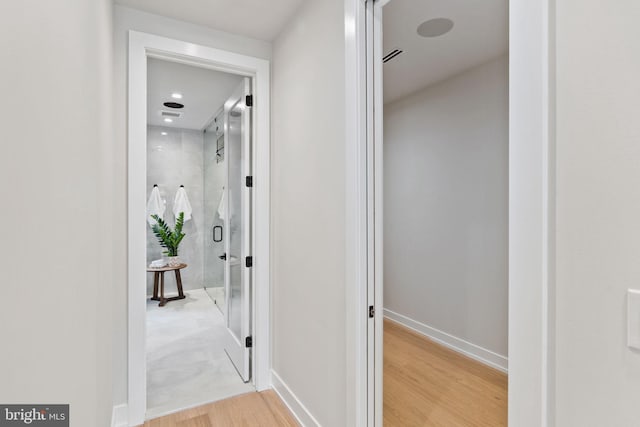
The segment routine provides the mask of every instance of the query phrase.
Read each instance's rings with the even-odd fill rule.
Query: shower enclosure
[[[204,135],[204,166],[203,170],[204,184],[204,243],[203,247],[204,265],[204,288],[220,310],[224,313],[226,308],[224,286],[225,262],[218,257],[225,252],[224,225],[224,192],[226,183],[225,142],[225,117],[223,107],[206,129]]]
[[[204,138],[204,198],[205,228],[204,261],[204,278],[205,288],[225,316],[228,332],[240,342],[248,335],[246,318],[250,312],[249,285],[249,271],[246,258],[250,244],[251,220],[250,222],[251,199],[247,179],[251,165],[250,134],[251,116],[246,104],[247,96],[250,92],[250,78],[242,81],[205,131]]]
[[[224,314],[228,334],[225,349],[244,381],[248,381],[250,372],[250,324],[251,314],[250,287],[252,259],[250,255],[251,237],[251,194],[252,180],[250,171],[251,165],[251,145],[250,78],[244,78],[206,131],[204,139],[204,158],[205,226],[210,233],[204,248],[205,282],[206,290]]]

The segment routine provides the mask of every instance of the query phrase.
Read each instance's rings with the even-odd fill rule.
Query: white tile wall
[[[202,244],[205,234],[203,207],[203,135],[201,131],[148,126],[147,161],[147,197],[150,193],[154,184],[158,185],[162,196],[167,202],[167,208],[164,219],[172,226],[175,220],[172,210],[175,194],[180,185],[184,185],[193,210],[192,219],[185,224],[184,231],[186,235],[180,246],[179,255],[188,267],[182,271],[183,285],[185,289],[203,288],[203,256]],[[147,261],[162,258],[162,249],[149,226],[147,232]],[[165,276],[165,292],[175,291],[174,276],[170,274]],[[151,295],[153,287],[152,273],[148,274],[147,281],[147,292]],[[166,132],[167,136],[160,133]]]

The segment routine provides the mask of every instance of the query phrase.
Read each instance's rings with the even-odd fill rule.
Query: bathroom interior
[[[390,426],[421,425],[507,425],[508,323],[508,102],[508,1],[502,0],[473,1],[469,0],[391,0],[383,9],[383,76],[384,298],[384,424]]]
[[[241,133],[246,113],[238,101],[248,85],[249,78],[204,68],[149,57],[147,65],[148,80],[147,97],[147,266],[147,335],[146,348],[147,370],[147,419],[253,390],[252,385],[241,376],[228,356],[225,341],[239,320],[233,297],[227,301],[227,293],[233,293],[240,279],[237,244],[242,233],[241,197],[232,197],[239,182]],[[183,237],[179,243],[177,260],[170,261],[152,227],[157,222],[151,215],[158,215],[172,231],[181,212],[184,216]],[[185,298],[178,294],[178,273]],[[168,300],[159,302],[158,292]]]

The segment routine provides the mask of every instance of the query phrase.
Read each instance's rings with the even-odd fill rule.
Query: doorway
[[[554,88],[553,11],[547,2],[532,2],[509,0],[509,101],[509,269],[508,277],[509,299],[509,391],[509,424],[543,425],[553,419],[554,344],[553,281],[549,278],[554,266],[550,256],[555,248],[549,232],[553,229],[554,184],[553,95]],[[348,247],[348,258],[354,267],[347,270],[347,278],[357,284],[347,295],[352,302],[347,313],[353,320],[350,331],[356,338],[352,348],[357,362],[353,370],[356,380],[356,415],[364,425],[382,425],[383,413],[383,292],[382,223],[383,219],[382,180],[383,121],[382,78],[382,9],[390,0],[370,0],[364,3],[348,2],[347,23],[353,31],[347,34],[348,55],[347,94],[348,140],[348,189],[350,196],[347,233],[358,243]],[[359,104],[350,105],[350,99],[359,99]]]
[[[235,395],[252,391],[250,365],[252,347],[244,341],[251,338],[252,303],[250,299],[251,269],[246,260],[251,257],[251,188],[246,185],[246,177],[251,176],[250,152],[251,146],[251,78],[155,58],[147,58],[147,121],[147,272],[147,400],[146,417],[151,418]]]
[[[470,425],[474,422],[489,425],[507,425],[508,285],[508,107],[508,0],[478,3],[466,0],[457,2],[392,0],[382,10],[381,22],[382,42],[382,117],[380,162],[385,172],[375,171],[382,197],[382,234],[381,238],[383,326],[384,425]]]
[[[139,425],[147,418],[246,391],[267,389],[269,385],[269,178],[269,63],[264,60],[161,37],[130,31],[129,43],[129,391],[128,408],[130,425]],[[193,383],[183,382],[184,389],[192,393],[188,400],[158,409],[149,407],[152,384],[147,384],[147,374],[156,361],[147,357],[147,349],[172,348],[171,333],[163,334],[161,330],[186,319],[189,326],[178,332],[178,351],[188,349],[191,344],[202,350],[203,342],[213,342],[211,335],[219,336],[216,359],[206,351],[195,351],[192,357],[204,359],[197,369],[192,366],[185,376],[197,377],[202,390],[210,390],[215,380],[197,371],[203,366],[225,366],[233,384],[226,383],[214,393],[199,393]],[[156,62],[172,67],[186,67],[193,72],[214,73],[221,79],[230,78],[225,90],[229,90],[217,111],[211,107],[205,120],[200,117],[197,129],[185,129],[189,103],[179,88],[165,88],[160,105],[152,99],[150,71]],[[180,217],[185,218],[179,259],[181,267],[175,269],[177,262],[162,267],[157,245],[147,258],[148,234],[152,222],[146,221],[150,197],[155,188],[160,191],[160,199],[171,211],[166,215],[168,231],[174,231]],[[165,372],[154,378],[170,385],[161,393],[173,395],[167,401],[178,397],[180,390],[172,379],[178,364],[174,363]],[[155,147],[165,151],[163,167],[154,167],[149,155]],[[194,89],[189,97],[211,101],[213,91]],[[156,269],[167,269],[157,287],[144,276],[157,273]],[[147,339],[155,327],[155,338],[167,340],[164,347]],[[161,118],[161,126],[146,126],[150,116]],[[168,294],[158,296],[159,302],[147,298],[148,294],[164,291]],[[147,323],[153,318],[162,320],[154,325]],[[194,160],[202,165],[181,164]],[[153,261],[158,261],[155,269],[148,266]],[[169,291],[178,291],[171,301]],[[147,175],[155,171],[158,175],[152,179]],[[163,360],[171,365],[171,356]],[[190,179],[189,183],[175,181]]]

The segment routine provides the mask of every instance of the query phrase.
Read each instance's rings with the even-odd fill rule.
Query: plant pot
[[[167,257],[167,263],[169,267],[177,267],[181,265],[182,263],[179,257],[180,256],[169,256],[171,257]]]

